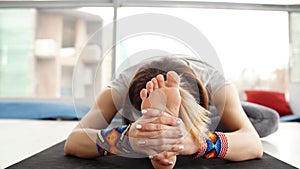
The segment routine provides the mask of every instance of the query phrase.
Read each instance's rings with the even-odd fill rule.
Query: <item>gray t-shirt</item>
[[[229,81],[226,81],[222,73],[205,62],[200,60],[199,59],[187,56],[173,56],[183,61],[192,68],[192,69],[196,74],[206,88],[210,99],[213,98],[213,97],[217,90],[224,86]],[[127,67],[125,70],[123,66],[123,68],[120,72],[119,74],[117,70],[117,72],[115,76],[108,86],[114,89],[119,93],[122,98],[121,97],[121,102],[122,104],[126,95],[131,81],[139,69],[143,65],[159,59],[164,56],[160,56],[158,57],[153,57],[143,60],[142,61],[143,64],[139,63],[137,63],[129,67],[128,64],[130,63],[126,63]],[[119,106],[117,105],[118,108],[120,108]]]

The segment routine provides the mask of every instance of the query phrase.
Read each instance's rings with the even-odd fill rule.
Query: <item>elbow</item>
[[[258,139],[257,138],[255,142],[253,142],[253,143],[250,149],[249,148],[250,154],[251,154],[250,159],[259,159],[263,157],[263,149],[262,144],[259,138]]]
[[[72,132],[66,140],[65,145],[64,143],[64,148],[63,150],[65,155],[69,155],[74,156],[81,158],[94,158],[99,156],[98,152],[96,150],[95,152],[96,148],[94,145],[94,141],[93,143],[88,136],[87,138],[86,135],[85,131],[83,132],[80,130],[73,130]]]
[[[66,140],[65,144],[64,145],[64,154],[67,155],[75,155],[75,154],[74,150],[77,149],[73,146],[75,145],[74,140],[77,140],[73,137],[76,137],[74,136],[76,133],[76,131],[73,131],[68,137]]]
[[[249,159],[261,159],[263,156],[263,148],[262,143],[258,135],[259,134],[254,133],[250,131],[249,134],[249,140],[252,140],[249,143],[249,145],[252,145],[248,147]]]
[[[71,153],[70,152],[70,148],[68,144],[67,145],[67,141],[64,146],[64,154],[66,155],[70,155]]]
[[[71,150],[72,150],[71,146],[69,142],[70,142],[69,139],[70,138],[68,138],[65,143],[64,146],[64,154],[67,155],[71,155],[72,154]]]
[[[258,158],[259,159],[263,157],[263,148],[262,143],[259,137],[257,135],[256,139],[257,137],[256,142],[255,146],[256,145],[254,156],[254,158]]]
[[[247,160],[250,159],[261,159],[263,156],[263,151],[261,147],[261,149],[259,148],[255,148],[257,149],[253,149],[251,153],[249,154],[251,154],[247,159]]]
[[[258,158],[259,159],[263,157],[263,148],[261,143],[260,140],[257,148],[254,154],[254,158]]]
[[[249,141],[250,141],[245,148],[246,148],[245,155],[243,159],[242,158],[242,162],[244,160],[257,159],[261,159],[263,156],[263,148],[262,143],[260,139],[257,135],[250,134]],[[242,155],[241,157],[243,157]]]
[[[257,158],[261,159],[263,156],[263,151],[262,151],[258,153],[256,158]]]

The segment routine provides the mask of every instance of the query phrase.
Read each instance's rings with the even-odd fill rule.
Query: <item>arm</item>
[[[223,113],[221,119],[226,128],[232,132],[225,133],[228,141],[228,148],[227,153],[224,158],[225,159],[233,161],[240,161],[257,158],[261,158],[263,153],[262,145],[258,135],[245,113],[242,108],[236,89],[231,85],[227,85],[216,92],[214,96],[213,101],[217,107],[218,111]]]
[[[263,153],[262,145],[258,135],[242,108],[236,91],[234,87],[230,85],[226,85],[226,86],[217,91],[214,96],[213,101],[217,107],[219,112],[222,112],[222,117],[221,119],[224,124],[231,132],[224,133],[227,139],[228,145],[228,149],[224,158],[224,159],[232,161],[240,161],[257,158],[261,158]],[[187,155],[191,155],[198,152],[201,149],[195,143],[190,133],[185,128],[184,124],[179,125],[181,126],[176,126],[183,132],[185,136],[180,143],[173,144],[172,150],[167,152],[167,155],[163,156],[160,153],[154,160],[158,163],[166,165],[166,163],[170,157],[178,154]],[[184,149],[180,151],[179,146],[183,145]],[[173,132],[169,130],[170,134]]]
[[[161,113],[157,114],[158,111],[152,111],[154,112],[148,110],[147,113],[142,116],[141,120],[136,122],[132,124],[133,130],[138,123],[141,127],[134,131],[132,130],[129,131],[129,135],[137,141],[145,141],[145,144],[139,145],[140,144],[133,145],[133,149],[143,149],[145,150],[149,148],[154,148],[154,151],[148,151],[148,155],[155,155],[150,158],[152,164],[155,169],[169,169],[173,168],[176,162],[176,156],[180,150],[174,150],[171,155],[166,152],[172,150],[172,145],[178,143],[179,138],[182,138],[181,131],[179,128],[181,123],[183,125],[182,121],[177,118],[166,113]],[[153,118],[153,120],[149,119]],[[143,124],[143,120],[145,121]]]
[[[117,111],[115,105],[114,101],[118,102],[118,94],[114,92],[111,88],[107,88],[100,94],[94,106],[73,130],[67,139],[64,148],[64,152],[68,155],[72,155],[83,158],[95,158],[100,156],[99,152],[97,150],[96,145],[97,133],[102,129],[106,128],[111,121]],[[160,116],[156,117],[154,116],[151,118],[143,118],[138,119],[135,123],[133,123],[129,130],[129,136],[132,138],[140,138],[143,140],[135,139],[130,140],[130,143],[134,151],[143,153],[148,154],[156,154],[158,150],[153,150],[152,146],[146,147],[143,145],[141,145],[137,142],[145,140],[143,138],[149,138],[154,136],[165,135],[162,131],[166,131],[170,124],[171,125],[175,126],[178,119],[174,117],[170,117]],[[160,143],[164,137],[159,137],[156,139],[152,139],[154,145],[162,145],[158,143]],[[150,132],[144,129],[153,128],[157,128],[156,131]],[[138,124],[143,126],[143,130],[138,130],[136,126]],[[180,134],[176,130],[175,134]],[[112,93],[114,97],[112,99]]]
[[[95,104],[92,108],[87,114],[73,130],[67,139],[65,145],[64,150],[65,154],[70,155],[86,158],[91,158],[98,157],[99,154],[96,148],[95,142],[97,134],[99,131],[99,129],[105,129],[111,121],[117,111],[112,96],[112,89],[106,88],[99,96]]]

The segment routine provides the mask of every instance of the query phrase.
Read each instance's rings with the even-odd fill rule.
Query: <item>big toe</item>
[[[167,85],[170,87],[179,87],[180,81],[179,75],[174,71],[169,71],[167,74],[167,78],[166,82],[167,80]]]

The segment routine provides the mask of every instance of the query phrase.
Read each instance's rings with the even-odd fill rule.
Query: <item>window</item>
[[[29,9],[21,8],[12,9],[6,8],[0,9],[0,97],[44,97],[48,98],[67,97],[74,95],[78,97],[92,96],[105,86],[110,79],[112,74],[111,65],[113,61],[111,48],[113,43],[113,29],[106,32],[99,30],[112,22],[114,12],[112,7],[90,7],[59,9],[48,9],[44,7],[39,9],[33,8]],[[272,11],[221,9],[177,8],[135,7],[117,7],[118,18],[140,13],[160,13],[175,16],[188,22],[194,26],[204,34],[213,46],[223,67],[223,72],[228,79],[235,83],[240,91],[247,89],[266,89],[286,92],[288,85],[289,35],[289,19],[288,12],[280,11]],[[147,51],[148,47],[158,49],[158,52],[176,53],[193,55],[192,51],[181,42],[166,36],[148,33],[143,35],[133,36],[117,44],[116,64],[117,68],[126,58],[139,52]],[[297,25],[296,20],[300,17],[294,12],[291,16],[291,32],[293,53],[290,62],[292,81],[300,81],[299,58],[298,52]],[[76,90],[72,89],[73,70],[77,63],[78,67],[75,71],[77,78],[74,82]],[[99,60],[104,58],[105,64],[99,68]],[[92,89],[96,78],[97,89]],[[86,55],[78,62],[77,60],[81,55]],[[110,57],[104,57],[105,53]]]
[[[98,63],[102,56],[102,51],[105,51],[112,41],[112,34],[103,34],[101,29],[106,22],[111,22],[113,15],[113,8],[109,7],[102,7],[90,8],[84,7],[73,9],[45,9],[47,8],[37,9],[33,8],[29,9],[20,8],[12,9],[6,8],[0,10],[0,97],[24,97],[28,98],[32,97],[55,98],[61,97],[66,98],[71,98],[74,87],[74,91],[77,98],[93,96],[94,77],[97,70]],[[77,64],[75,73],[78,78],[74,82],[72,87],[73,70]],[[101,82],[100,78],[97,84]]]
[[[299,22],[300,20],[300,13],[291,13],[290,18],[290,22],[291,28],[290,26],[291,48],[291,53],[290,66],[291,70],[290,75],[291,76],[290,79],[292,83],[299,83],[300,81],[300,28]]]
[[[36,9],[1,9],[0,12],[0,97],[25,97],[32,96],[34,92],[33,85],[34,87],[34,78],[33,74],[34,58],[32,54],[35,31]]]
[[[184,8],[147,8],[125,7],[119,9],[119,18],[141,13],[160,13],[175,16],[192,24],[206,36],[216,51],[223,68],[226,78],[235,83],[241,92],[245,89],[262,89],[286,92],[288,87],[289,34],[288,13],[280,11],[264,11],[242,10],[206,9]],[[123,57],[119,57],[118,64],[120,64],[125,57],[133,55],[138,51],[146,50],[147,46],[154,47],[159,46],[159,49],[172,53],[176,53],[191,54],[191,52],[183,48],[182,44],[176,43],[172,40],[165,37],[160,37],[153,35],[145,35],[143,36],[135,36],[130,39],[125,40],[119,47],[119,54]],[[146,47],[141,47],[146,43]]]

